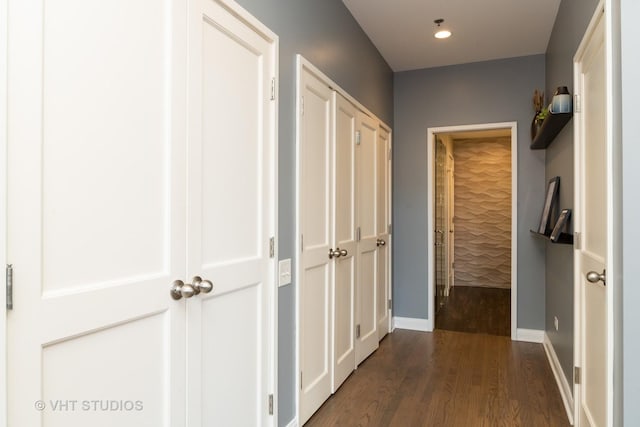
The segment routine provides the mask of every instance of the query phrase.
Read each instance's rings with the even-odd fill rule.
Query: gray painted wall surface
[[[240,4],[279,36],[280,59],[279,68],[279,233],[278,247],[280,259],[294,258],[295,221],[295,79],[296,75],[295,54],[301,54],[385,122],[393,127],[393,76],[392,71],[366,36],[341,0],[304,1],[294,0],[236,0]],[[278,345],[278,382],[279,426],[287,425],[295,415],[295,295],[296,277],[290,285],[279,288]]]
[[[529,230],[538,224],[543,203],[545,187],[545,152],[530,150],[530,126],[534,113],[531,100],[534,89],[544,89],[544,55],[524,57],[396,73],[394,77],[394,198],[394,284],[393,305],[394,317],[428,318],[427,277],[427,152],[426,147],[427,129],[431,127],[517,121],[518,129],[518,328],[544,329],[545,278],[544,242],[531,236]]]
[[[546,243],[546,311],[545,328],[561,364],[566,377],[570,384],[573,378],[572,371],[573,364],[574,330],[573,247],[569,245],[561,245]],[[557,86],[567,86],[570,92],[574,94],[573,79],[573,58],[596,8],[599,0],[562,0],[546,52],[546,104],[550,103],[554,91]],[[560,208],[574,209],[574,170],[573,119],[563,129],[546,151],[546,179],[560,175]],[[558,317],[560,329],[556,332],[554,325],[554,316]]]
[[[640,275],[640,197],[640,122],[637,117],[640,112],[640,84],[637,79],[640,74],[640,55],[638,55],[638,42],[640,38],[640,27],[637,22],[640,17],[640,3],[636,0],[622,0],[620,4],[621,10],[621,63],[622,85],[622,184],[623,199],[622,219],[623,235],[622,301],[623,399],[623,422],[616,425],[633,426],[640,425],[640,405],[638,405],[640,392],[640,336],[638,329],[640,322],[640,287],[637,282]]]

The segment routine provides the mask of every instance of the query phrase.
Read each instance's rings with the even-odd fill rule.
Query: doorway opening
[[[429,175],[430,179],[428,201],[429,256],[429,321],[432,328],[510,336],[515,339],[517,325],[516,234],[517,226],[517,152],[516,123],[499,123],[495,124],[432,128],[428,130]]]

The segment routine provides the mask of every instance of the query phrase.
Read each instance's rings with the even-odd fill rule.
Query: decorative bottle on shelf
[[[559,86],[556,90],[552,99],[551,107],[549,111],[551,114],[566,113],[571,112],[571,96],[566,86]]]

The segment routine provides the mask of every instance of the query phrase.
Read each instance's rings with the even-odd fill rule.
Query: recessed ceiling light
[[[437,32],[433,35],[437,38],[440,39],[444,39],[449,37],[453,34],[450,31],[445,29],[441,27],[441,25],[444,21],[445,20],[440,18],[433,21],[437,24]]]

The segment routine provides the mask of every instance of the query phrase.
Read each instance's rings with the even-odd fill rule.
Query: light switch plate
[[[291,283],[291,259],[279,260],[279,286],[283,286]]]

